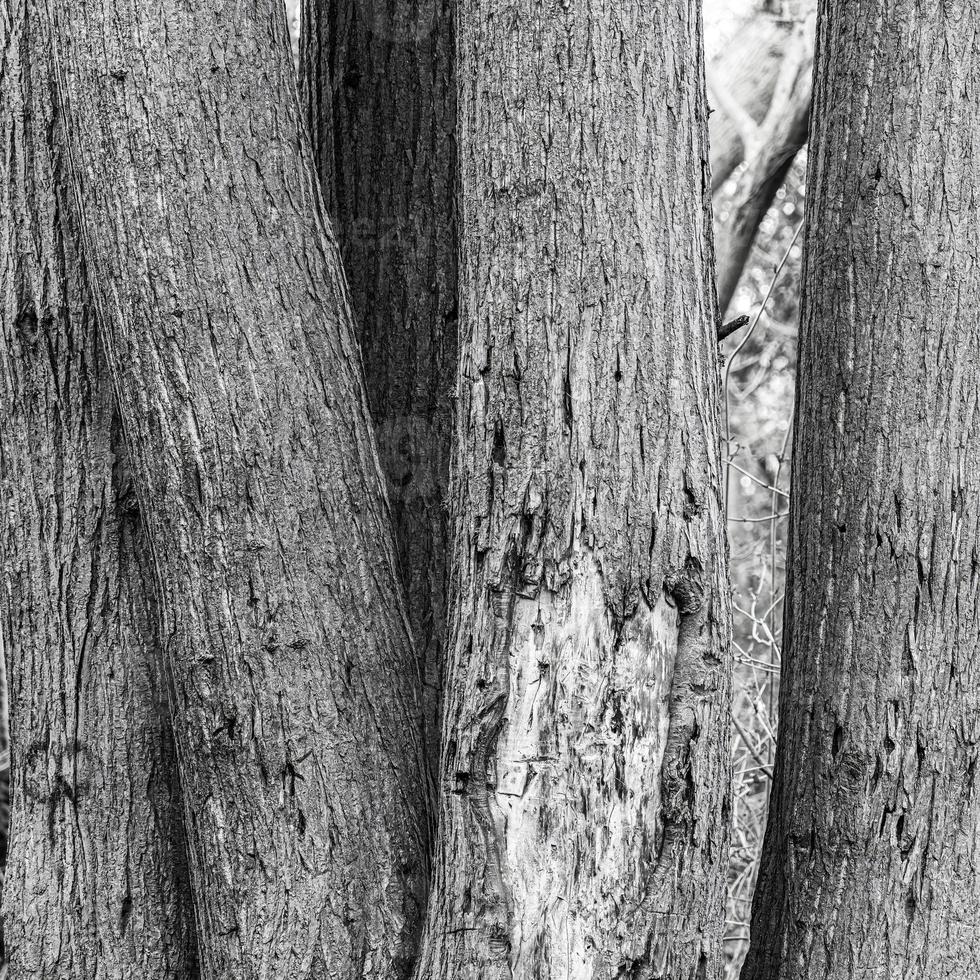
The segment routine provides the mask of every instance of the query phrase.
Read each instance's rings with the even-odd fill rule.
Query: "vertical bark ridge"
[[[427,841],[419,677],[396,575],[387,503],[368,416],[340,259],[322,209],[300,120],[281,4],[271,0],[201,4],[81,1],[67,5],[38,3],[58,69],[57,87],[69,151],[70,212],[79,220],[86,266],[124,427],[136,493],[154,560],[166,659],[173,686],[173,712],[204,976],[228,978],[353,976],[383,980],[407,976],[413,960],[425,894]]]
[[[980,965],[975,916],[980,893],[980,810],[976,782],[980,679],[980,320],[980,228],[976,220],[980,182],[980,13],[974,3],[897,0],[884,3],[823,1],[820,8],[810,165],[781,709],[774,792],[753,912],[751,948],[743,975],[750,980],[854,976],[885,980],[975,976]]]
[[[427,753],[433,773],[437,770],[446,622],[445,604],[447,536],[446,498],[457,353],[456,236],[454,206],[455,154],[454,4],[446,0],[356,0],[315,0],[306,4],[301,39],[304,102],[323,190],[341,247],[364,364],[367,391],[393,515],[401,571],[423,676]]]
[[[2,340],[0,351],[0,472],[3,642],[9,671],[13,764],[13,819],[3,900],[6,951],[12,976],[72,980],[147,977],[187,980],[197,977],[197,959],[180,796],[150,570],[146,564],[141,516],[130,489],[112,390],[83,279],[76,235],[55,192],[64,175],[60,125],[46,45],[27,2],[16,0],[0,12],[4,30],[0,84],[0,281]]]
[[[718,451],[716,330],[699,4],[580,3],[545,9],[530,3],[467,0],[458,6],[461,348],[451,506],[454,535],[440,833],[419,979],[719,977],[728,787],[729,619]]]

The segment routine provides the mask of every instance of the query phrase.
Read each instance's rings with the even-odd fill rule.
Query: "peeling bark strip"
[[[276,0],[77,3],[37,5],[31,15],[49,28],[70,155],[64,177],[75,191],[71,209],[82,224],[85,265],[94,294],[153,560],[169,670],[203,972],[207,978],[404,977],[411,968],[425,888],[425,828],[419,678],[397,584],[389,521],[337,250],[324,223],[293,87],[282,7]]]
[[[461,161],[461,345],[457,442],[451,498],[454,544],[440,836],[419,979],[719,977],[728,782],[729,615],[721,513],[709,196],[699,7],[697,3],[541,5],[468,0],[458,5],[459,150]]]
[[[130,485],[107,368],[96,338],[94,316],[80,272],[77,238],[55,193],[65,166],[47,42],[23,0],[0,9],[0,135],[0,576],[0,632],[10,671],[13,742],[13,822],[3,899],[4,936],[11,976],[45,980],[130,980],[137,977],[196,978],[197,966],[181,807],[143,522]]]
[[[804,287],[780,731],[773,802],[753,912],[752,945],[743,975],[751,980],[814,980],[847,977],[930,980],[975,977],[980,970],[976,925],[980,886],[980,801],[976,784],[980,707],[980,240],[977,212],[980,183],[980,8],[968,2],[823,0],[819,18]]]
[[[367,391],[390,500],[410,617],[423,672],[427,752],[433,773],[437,772],[446,623],[445,598],[448,537],[446,505],[452,404],[457,358],[456,234],[453,195],[456,175],[455,138],[454,24],[452,0],[311,0],[304,5],[305,19],[301,40],[304,101],[324,194],[341,246],[364,363]]]

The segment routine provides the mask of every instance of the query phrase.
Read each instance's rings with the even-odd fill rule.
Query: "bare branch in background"
[[[730,216],[716,230],[716,261],[719,310],[726,311],[733,297],[754,243],[760,225],[798,152],[806,144],[812,89],[813,44],[815,17],[811,15],[796,27],[784,54],[766,118],[756,130],[747,166],[739,179]]]
[[[744,19],[731,40],[711,63],[707,72],[710,87],[709,98],[714,110],[709,121],[712,192],[716,193],[745,158],[744,132],[749,124],[756,127],[766,118],[778,79],[785,52],[794,35],[794,24],[760,9]]]

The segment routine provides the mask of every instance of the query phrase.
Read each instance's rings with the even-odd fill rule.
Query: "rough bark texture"
[[[728,219],[717,227],[716,272],[719,307],[723,315],[727,312],[752,249],[760,226],[800,149],[806,144],[811,104],[814,37],[814,18],[799,24],[785,46],[777,82],[771,96],[769,108],[752,141],[745,171],[740,175]]]
[[[751,980],[842,978],[973,978],[980,970],[976,926],[980,889],[980,803],[976,782],[980,709],[980,232],[977,217],[980,176],[980,10],[970,2],[824,0],[819,13],[804,285],[780,729],[773,801],[753,915],[752,945],[743,976]]]
[[[446,623],[445,606],[447,535],[446,493],[457,355],[456,236],[453,194],[456,174],[453,4],[447,0],[395,0],[312,0],[306,4],[301,42],[304,101],[325,198],[341,246],[363,358],[369,403],[388,488],[408,606],[425,683],[426,748],[433,774],[437,769]]]
[[[204,977],[403,977],[410,970],[424,897],[426,847],[419,677],[397,582],[388,511],[365,400],[339,257],[324,220],[295,95],[281,2],[196,3],[78,0],[66,5],[37,4],[59,68],[57,92],[69,153],[60,176],[72,188],[88,279],[96,305],[154,568],[172,700]]]
[[[97,343],[93,313],[80,272],[76,236],[55,193],[65,169],[47,39],[21,0],[0,7],[0,330],[0,563],[0,629],[9,667],[13,736],[13,831],[3,899],[6,947],[12,977],[77,979],[196,978],[196,957],[182,815],[143,524],[133,496],[105,361]]]
[[[728,772],[728,605],[719,492],[716,353],[704,91],[698,3],[681,0],[653,5],[588,2],[546,8],[528,1],[466,0],[457,6],[461,185],[461,351],[451,508],[454,542],[440,829],[426,937],[417,977],[450,980],[718,976],[726,843]]]

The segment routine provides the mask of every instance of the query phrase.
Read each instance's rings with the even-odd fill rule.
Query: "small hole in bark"
[[[887,820],[890,814],[893,812],[890,807],[886,805],[883,809],[879,825],[878,835],[880,837],[884,836],[885,829],[887,824]]]
[[[15,327],[16,331],[24,336],[28,341],[32,342],[36,340],[38,323],[38,319],[36,309],[33,302],[27,302],[18,310],[15,320]]]
[[[904,812],[898,819],[896,823],[896,842],[902,855],[907,856],[912,847],[913,841],[911,835],[907,837],[905,832],[906,818]]]
[[[684,490],[685,500],[683,508],[683,516],[685,521],[689,521],[698,516],[704,511],[704,502],[701,495],[690,485],[685,482]]]
[[[492,458],[493,462],[499,465],[503,465],[506,460],[506,448],[504,428],[502,422],[498,421],[495,425],[494,434],[494,440],[492,454]]]
[[[131,916],[132,908],[132,899],[128,890],[122,901],[120,910],[119,921],[119,928],[120,936],[124,937],[127,931],[129,921]]]

